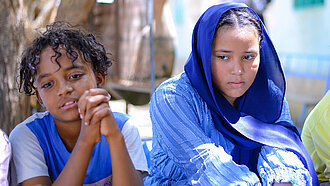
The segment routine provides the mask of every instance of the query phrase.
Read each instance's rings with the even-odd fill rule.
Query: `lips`
[[[62,109],[69,109],[73,107],[77,106],[77,104],[78,100],[76,99],[66,99],[62,101],[59,108]]]
[[[68,106],[66,105],[77,103],[75,101],[71,101],[66,103],[65,102],[64,106]]]
[[[230,86],[232,86],[234,88],[241,88],[243,86],[244,82],[229,82]]]

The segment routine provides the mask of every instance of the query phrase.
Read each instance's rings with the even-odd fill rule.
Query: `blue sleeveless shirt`
[[[59,175],[64,167],[69,158],[72,153],[68,152],[59,135],[56,129],[54,121],[52,115],[49,113],[40,119],[36,119],[32,122],[27,124],[27,126],[36,136],[43,151],[45,160],[48,168],[49,174],[52,181],[56,180]],[[89,164],[85,177],[84,184],[94,183],[107,177],[112,174],[112,170],[110,152],[108,144],[104,136],[101,134],[101,140],[95,145]],[[114,117],[118,126],[121,130],[129,118],[128,115],[116,112],[113,112]]]

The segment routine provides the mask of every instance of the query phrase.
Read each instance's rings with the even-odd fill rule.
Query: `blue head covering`
[[[263,24],[261,25],[262,29],[263,39],[261,43],[260,56],[260,65],[254,82],[245,94],[236,100],[237,106],[237,110],[219,93],[213,87],[211,72],[211,54],[213,38],[220,18],[228,9],[247,7],[245,4],[235,3],[226,3],[217,5],[211,7],[203,13],[196,24],[193,32],[192,43],[192,51],[184,67],[186,73],[190,81],[199,94],[206,102],[211,111],[215,126],[219,131],[235,144],[235,148],[231,154],[235,163],[247,165],[251,171],[257,173],[256,167],[259,153],[262,145],[266,145],[286,149],[295,152],[300,158],[310,173],[313,179],[313,185],[319,185],[318,180],[310,156],[301,141],[297,129],[291,124],[291,120],[278,122],[277,121],[283,113],[282,110],[285,88],[285,80],[278,56]],[[256,14],[252,9],[248,9],[255,14]]]

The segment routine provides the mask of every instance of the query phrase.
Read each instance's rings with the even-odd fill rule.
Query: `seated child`
[[[3,186],[7,186],[8,184],[9,163],[10,162],[11,154],[11,147],[7,136],[0,128],[0,153],[1,151],[0,158],[0,185]]]
[[[329,133],[330,129],[330,90],[324,97],[316,106],[311,112],[308,116],[304,124],[302,132],[302,140],[312,159],[318,178],[321,183],[321,185],[326,184],[330,185],[330,137]]]
[[[134,125],[134,121],[124,114],[112,112],[109,104],[110,96],[106,90],[102,88],[105,83],[108,68],[112,64],[102,44],[96,40],[92,34],[87,34],[63,22],[56,22],[46,27],[46,31],[36,38],[30,46],[24,51],[20,66],[20,90],[24,90],[27,95],[35,94],[39,102],[47,111],[34,114],[15,127],[10,136],[13,152],[13,184],[32,185],[36,184],[49,185],[53,184],[66,185],[112,185],[143,185],[142,177],[147,170],[147,164],[138,131]]]
[[[293,126],[288,105],[284,97],[285,91],[285,79],[278,56],[270,38],[264,26],[253,10],[249,8],[244,4],[234,3],[223,3],[209,8],[201,15],[194,28],[192,36],[192,50],[182,73],[166,81],[159,86],[152,97],[150,103],[150,113],[153,129],[150,174],[145,180],[145,185],[275,185],[319,185],[312,162],[308,153],[301,141],[297,129]]]

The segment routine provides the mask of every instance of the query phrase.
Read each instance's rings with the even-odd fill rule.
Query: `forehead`
[[[236,26],[223,26],[221,27],[216,31],[215,38],[219,36],[220,35],[224,35],[226,33],[235,33],[237,35],[244,36],[244,35],[248,36],[252,34],[252,35],[258,39],[259,37],[258,32],[256,28],[250,25],[246,25],[242,26],[234,25]]]
[[[77,54],[77,58],[74,62],[70,55],[70,54],[66,52],[65,48],[60,46],[56,53],[51,47],[47,47],[41,51],[40,56],[40,62],[38,65],[37,70],[37,74],[48,73],[54,73],[54,72],[63,70],[69,67],[78,66],[82,66],[85,68],[91,68],[91,64],[85,61],[77,50],[75,50]]]
[[[255,45],[259,45],[259,38],[257,30],[253,27],[251,26],[237,27],[233,27],[223,26],[225,27],[220,27],[217,31],[215,35],[213,44],[221,44],[218,46],[223,46],[224,43],[229,44],[229,45],[234,44],[237,42],[241,44]]]

